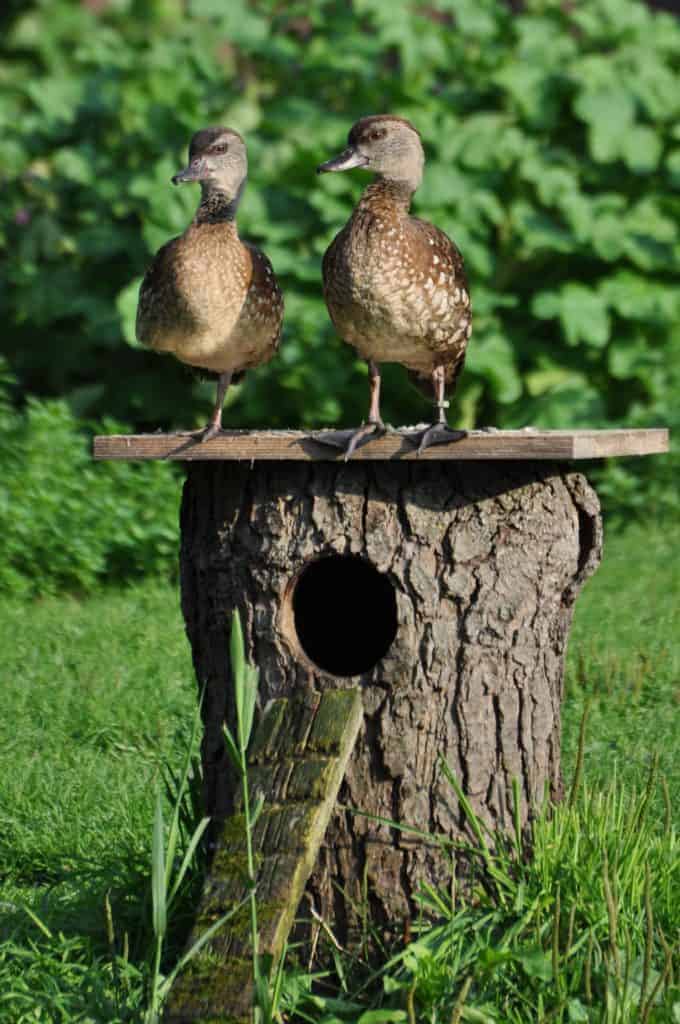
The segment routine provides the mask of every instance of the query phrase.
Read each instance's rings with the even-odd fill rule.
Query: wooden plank
[[[363,719],[362,696],[357,688],[304,694],[297,699],[278,699],[269,706],[254,735],[249,754],[249,787],[253,803],[261,793],[265,801],[254,830],[257,871],[257,895],[261,953],[280,956],[334,807],[337,794]],[[163,1020],[168,1024],[243,1024],[252,1020],[253,981],[248,906],[244,906],[203,948],[174,984]],[[209,925],[246,896],[248,891],[245,879],[246,849],[244,826],[238,803],[235,816],[225,824],[207,877],[189,945],[196,941]]]
[[[647,455],[667,452],[669,444],[668,430],[664,428],[596,430],[537,430],[475,431],[463,432],[460,440],[430,448],[418,457],[412,440],[414,429],[393,430],[362,448],[352,456],[352,460],[394,460],[419,458],[423,460],[568,460]],[[343,458],[341,449],[320,441],[324,438],[341,442],[348,432],[336,431],[227,431],[204,443],[187,433],[98,436],[94,438],[93,453],[96,460],[133,460],[164,459],[188,461],[199,460],[266,460],[335,461]]]

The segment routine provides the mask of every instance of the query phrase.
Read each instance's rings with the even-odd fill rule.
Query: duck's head
[[[190,144],[188,165],[173,176],[172,181],[175,185],[185,182],[201,182],[204,186],[215,189],[229,197],[236,197],[239,193],[248,171],[246,148],[243,138],[234,130],[223,127],[201,129],[193,135]]]
[[[363,118],[354,124],[349,133],[347,148],[336,157],[320,165],[317,169],[318,173],[363,168],[387,180],[408,183],[414,192],[422,180],[424,157],[419,132],[408,120],[392,115],[378,115]]]

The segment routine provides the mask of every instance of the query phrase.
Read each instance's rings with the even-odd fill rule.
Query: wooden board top
[[[410,459],[437,460],[572,460],[656,454],[669,451],[669,434],[666,428],[590,430],[477,430],[461,432],[461,439],[426,449],[419,457],[412,440],[419,428],[403,428],[391,431],[354,452],[352,460],[393,460]],[[189,432],[98,436],[94,437],[93,454],[96,460],[138,460],[167,459],[184,461],[207,460],[262,460],[335,461],[343,459],[343,450],[337,446],[351,431],[227,430],[203,444]]]

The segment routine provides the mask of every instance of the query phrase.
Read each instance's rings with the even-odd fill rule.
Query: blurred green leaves
[[[354,424],[366,414],[365,377],[351,350],[336,338],[322,303],[320,257],[367,181],[360,173],[316,179],[314,167],[342,147],[349,126],[360,115],[390,110],[414,120],[423,135],[429,161],[414,210],[451,234],[465,254],[476,320],[466,368],[459,385],[451,422],[521,426],[680,425],[675,394],[680,378],[677,275],[680,268],[680,89],[680,27],[673,15],[654,13],[637,0],[602,0],[566,5],[556,0],[528,0],[519,14],[498,0],[437,0],[391,5],[375,0],[293,2],[189,0],[35,0],[11,20],[0,44],[0,165],[3,177],[0,241],[8,272],[1,288],[5,352],[24,390],[44,396],[63,396],[78,415],[112,416],[144,428],[200,425],[204,421],[213,391],[176,363],[135,347],[133,326],[138,281],[155,249],[187,225],[198,195],[193,187],[173,189],[168,180],[185,158],[188,139],[196,127],[227,123],[247,134],[251,176],[238,221],[243,236],[265,246],[286,295],[286,322],[281,355],[234,390],[224,421],[238,426]],[[386,370],[385,415],[393,424],[425,419],[430,411],[400,370]],[[653,493],[630,475],[654,473],[660,459],[610,474],[612,500]]]
[[[594,160],[604,163],[615,159],[621,155],[622,147],[634,123],[635,111],[634,99],[630,93],[623,90],[618,83],[591,90],[585,89],[578,95],[574,104],[574,113],[589,126],[589,148]]]
[[[598,292],[581,284],[569,282],[556,291],[538,292],[532,304],[532,311],[538,317],[543,319],[560,318],[565,339],[569,345],[575,346],[582,342],[600,349],[607,344],[610,334],[610,322],[606,302]]]
[[[162,463],[131,464],[126,462],[93,464],[81,426],[64,401],[30,399],[23,413],[17,413],[9,400],[13,382],[0,363],[0,591],[29,596],[47,594],[63,589],[86,592],[102,582],[118,583],[145,575],[173,575],[177,573],[179,480],[172,468]],[[112,434],[120,425],[108,420],[89,428]]]

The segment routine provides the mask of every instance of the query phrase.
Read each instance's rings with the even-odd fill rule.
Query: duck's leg
[[[445,398],[446,378],[444,366],[436,366],[432,372],[432,380],[435,397],[435,406],[437,410],[437,420],[424,431],[413,436],[412,441],[418,445],[418,456],[428,447],[435,445],[448,443],[460,440],[467,435],[466,431],[453,429],[448,426],[446,418],[446,411],[451,403]]]
[[[205,442],[218,435],[221,431],[222,427],[221,422],[224,399],[232,378],[232,371],[227,371],[219,375],[217,386],[216,398],[212,414],[208,425],[202,430],[197,435],[201,443]]]
[[[368,421],[360,427],[353,431],[348,441],[345,451],[345,460],[348,460],[357,448],[361,447],[370,441],[372,437],[382,436],[387,431],[380,415],[380,399],[381,379],[378,365],[373,360],[368,360],[370,400]]]
[[[381,381],[379,368],[377,364],[371,360],[367,360],[369,375],[370,403],[368,420],[360,427],[351,431],[335,431],[316,436],[316,441],[343,450],[346,462],[356,450],[370,442],[374,438],[381,436],[387,431],[380,414],[380,389]]]

